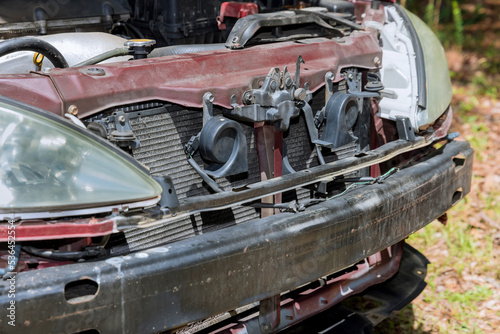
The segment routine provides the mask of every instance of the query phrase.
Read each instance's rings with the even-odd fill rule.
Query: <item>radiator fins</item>
[[[131,127],[142,145],[133,151],[133,156],[139,161],[150,168],[152,175],[167,174],[172,178],[179,198],[210,194],[200,177],[188,163],[184,151],[184,146],[192,136],[198,133],[202,127],[202,110],[181,110],[165,107],[165,113],[131,119]],[[171,221],[167,224],[147,228],[127,229],[122,233],[113,235],[108,244],[114,256],[151,247],[249,221],[261,217],[258,209],[247,207],[237,207],[229,209],[195,214],[189,217]],[[314,147],[311,145],[304,118],[301,116],[293,121],[288,132],[284,134],[290,164],[296,171],[319,165]],[[261,181],[253,126],[242,124],[247,140],[249,171],[236,176],[216,179],[219,186],[226,191],[234,187]],[[353,155],[356,148],[354,144],[332,154],[324,154],[327,162]],[[283,194],[283,200],[303,199],[310,198],[312,192],[307,189],[299,189]],[[198,153],[194,158],[200,166],[205,166]],[[324,98],[318,96],[314,98],[321,104]]]

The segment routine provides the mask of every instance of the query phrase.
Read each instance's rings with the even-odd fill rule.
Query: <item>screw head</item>
[[[125,115],[121,115],[118,117],[118,121],[123,124],[125,123],[126,119]]]
[[[206,93],[205,93],[204,97],[206,101],[211,102],[215,101],[214,100],[214,95],[212,93],[208,92]]]
[[[77,106],[73,105],[70,105],[67,110],[68,113],[74,116],[76,116],[78,114],[78,110]]]
[[[376,66],[380,66],[381,64],[381,59],[377,56],[375,57],[374,57],[373,61]]]
[[[244,93],[243,98],[244,103],[247,104],[247,105],[252,103],[253,101],[253,96],[251,92],[249,91],[248,91]]]

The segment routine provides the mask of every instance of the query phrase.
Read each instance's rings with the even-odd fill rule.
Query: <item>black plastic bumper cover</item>
[[[345,268],[403,239],[443,214],[460,198],[470,191],[473,152],[467,142],[451,142],[439,150],[429,159],[416,165],[402,170],[389,178],[382,184],[376,184],[352,191],[343,196],[314,206],[301,213],[286,213],[233,226],[225,229],[133,254],[96,262],[87,262],[20,273],[15,276],[15,327],[8,325],[9,289],[13,289],[10,281],[0,281],[0,333],[73,333],[93,328],[102,333],[150,333],[172,328],[269,297]],[[71,287],[90,285],[89,293],[70,298]]]

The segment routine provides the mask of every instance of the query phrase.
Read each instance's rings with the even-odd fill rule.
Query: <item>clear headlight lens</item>
[[[137,165],[123,154],[112,147],[89,136],[74,126],[47,113],[0,101],[0,212],[7,213],[60,211],[99,207],[107,205],[128,203],[155,198],[161,194],[161,187]]]

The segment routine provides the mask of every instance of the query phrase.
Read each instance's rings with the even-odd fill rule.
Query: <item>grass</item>
[[[482,106],[488,101],[487,105],[500,105],[498,101],[486,95],[472,95],[471,90],[456,86],[455,92],[456,118],[455,126],[469,142],[475,151],[474,174],[471,193],[448,212],[448,224],[444,226],[436,221],[411,236],[408,242],[425,254],[431,262],[426,280],[428,285],[424,291],[414,302],[379,325],[377,333],[497,333],[500,326],[500,174],[494,171],[495,166],[500,165],[500,142],[500,108],[497,115],[491,115],[491,110]]]

